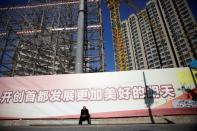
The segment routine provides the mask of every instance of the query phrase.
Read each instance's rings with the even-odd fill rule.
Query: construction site
[[[0,9],[0,57],[0,76],[41,75],[66,74],[75,72],[75,66],[77,42],[78,19],[79,7],[79,0],[70,0],[60,1],[54,0],[38,1],[30,0],[23,6],[5,7]],[[104,71],[104,63],[103,40],[102,25],[101,10],[99,0],[88,0],[85,5],[84,22],[85,25],[83,39],[83,63],[82,67],[84,72],[100,72]]]
[[[112,46],[112,52],[105,51],[107,53],[113,54],[114,58],[109,58],[114,64],[116,71],[169,68],[183,67],[187,67],[191,62],[197,58],[196,52],[197,34],[196,22],[186,1],[175,1],[151,0],[146,3],[145,9],[140,8],[132,0],[108,0],[104,1],[108,8],[110,18],[103,20],[100,0],[85,0],[81,1],[77,0],[47,0],[43,1],[29,0],[22,5],[3,7],[0,8],[0,76],[16,76],[43,75],[62,74],[83,73],[102,72],[106,71],[105,67],[109,62],[105,63],[103,21],[111,23],[111,30]],[[136,12],[132,14],[125,20],[121,21],[120,7],[121,3],[127,3],[125,4]],[[169,14],[168,8],[174,11],[174,13]],[[183,10],[178,10],[180,8]]]
[[[61,131],[70,130],[95,130],[99,131],[104,130],[114,131],[125,130],[147,131],[158,130],[172,131],[177,130],[196,130],[197,108],[197,28],[195,19],[186,0],[154,0],[144,1],[144,8],[140,8],[131,0],[25,0],[20,3],[0,5],[0,130],[4,131],[43,130],[52,131],[57,130]],[[121,19],[121,11],[120,7],[123,2],[127,6],[135,11],[129,14],[125,20]],[[104,22],[108,22],[111,32],[106,37],[110,36],[111,42],[107,43],[104,28],[107,28]],[[107,72],[106,67],[110,62],[113,63],[115,68],[113,72]],[[106,54],[111,53],[114,57],[106,62]],[[105,50],[106,44],[110,44],[113,51]],[[88,123],[83,122],[87,126],[82,127],[82,122],[87,120]],[[108,12],[108,19],[102,14]],[[108,9],[102,11],[104,5]]]

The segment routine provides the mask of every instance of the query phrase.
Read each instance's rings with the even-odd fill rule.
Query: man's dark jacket
[[[90,115],[88,109],[84,109],[86,110],[82,109],[81,112],[81,116],[86,115],[86,117],[90,117]]]

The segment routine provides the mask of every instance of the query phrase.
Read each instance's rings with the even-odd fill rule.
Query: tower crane
[[[148,22],[151,27],[155,25],[155,23],[149,19],[147,15],[142,12],[140,12],[141,9],[137,6],[130,0],[107,0],[107,3],[110,13],[111,26],[112,34],[113,44],[116,57],[115,64],[118,64],[119,69],[117,70],[123,71],[128,70],[128,66],[126,61],[126,57],[124,45],[122,38],[122,31],[121,26],[120,13],[119,9],[120,5],[120,2],[124,2],[138,14],[137,17],[141,16],[145,19],[144,20]],[[160,28],[156,29],[157,32],[161,33]]]
[[[123,71],[128,70],[128,67],[126,61],[126,56],[125,51],[124,44],[122,40],[122,31],[121,26],[120,13],[119,9],[120,5],[120,0],[107,0],[107,4],[110,12],[111,28],[112,32],[112,36],[114,49],[116,56],[115,56],[116,58],[115,63],[118,64],[119,69],[117,70]],[[140,10],[129,0],[124,0],[125,3],[132,8],[134,8],[136,10]]]
[[[116,56],[114,56],[117,60],[114,61],[119,61],[114,63],[118,64],[119,70],[122,71],[127,70],[126,63],[126,61],[124,49],[124,45],[122,41],[122,35],[121,24],[119,8],[120,4],[120,0],[107,0],[107,3],[110,13],[111,26],[112,34],[114,52],[116,53]]]

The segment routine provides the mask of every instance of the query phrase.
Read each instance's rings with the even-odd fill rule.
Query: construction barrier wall
[[[197,89],[195,85],[196,77],[196,72],[192,71],[188,68],[171,68],[167,69],[142,70],[132,71],[114,72],[98,73],[76,74],[54,75],[15,77],[4,77],[0,78],[0,119],[25,119],[70,118],[79,118],[81,108],[85,106],[88,108],[92,118],[126,117],[138,116],[161,115],[197,114]]]

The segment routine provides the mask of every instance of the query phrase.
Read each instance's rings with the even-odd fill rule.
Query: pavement
[[[60,119],[42,120],[26,120],[20,119],[18,120],[0,120],[0,127],[2,126],[6,127],[11,126],[67,126],[72,125],[74,126],[78,124],[79,120],[80,119]],[[91,119],[91,123],[94,125],[123,125],[128,124],[126,125],[133,124],[151,124],[152,122],[153,121],[149,118],[151,117],[132,117],[130,118],[117,118],[99,119]],[[156,124],[197,124],[197,115],[184,115],[180,116],[154,116],[153,119]],[[87,124],[87,121],[85,121],[84,124]]]
[[[55,126],[20,126],[4,127],[0,127],[0,131],[196,131],[197,127],[197,124],[131,124],[127,125],[86,125],[78,126],[80,125]]]
[[[155,123],[155,124],[151,123],[153,122],[151,118],[149,117],[141,117],[123,118],[119,118],[97,119],[92,119],[91,121],[92,125],[88,125],[86,120],[82,126],[78,125],[78,119],[61,119],[55,120],[57,119],[51,120],[25,120],[21,119],[17,120],[0,120],[0,131],[196,131],[197,129],[197,115],[183,115],[181,116],[154,116],[153,119]]]

